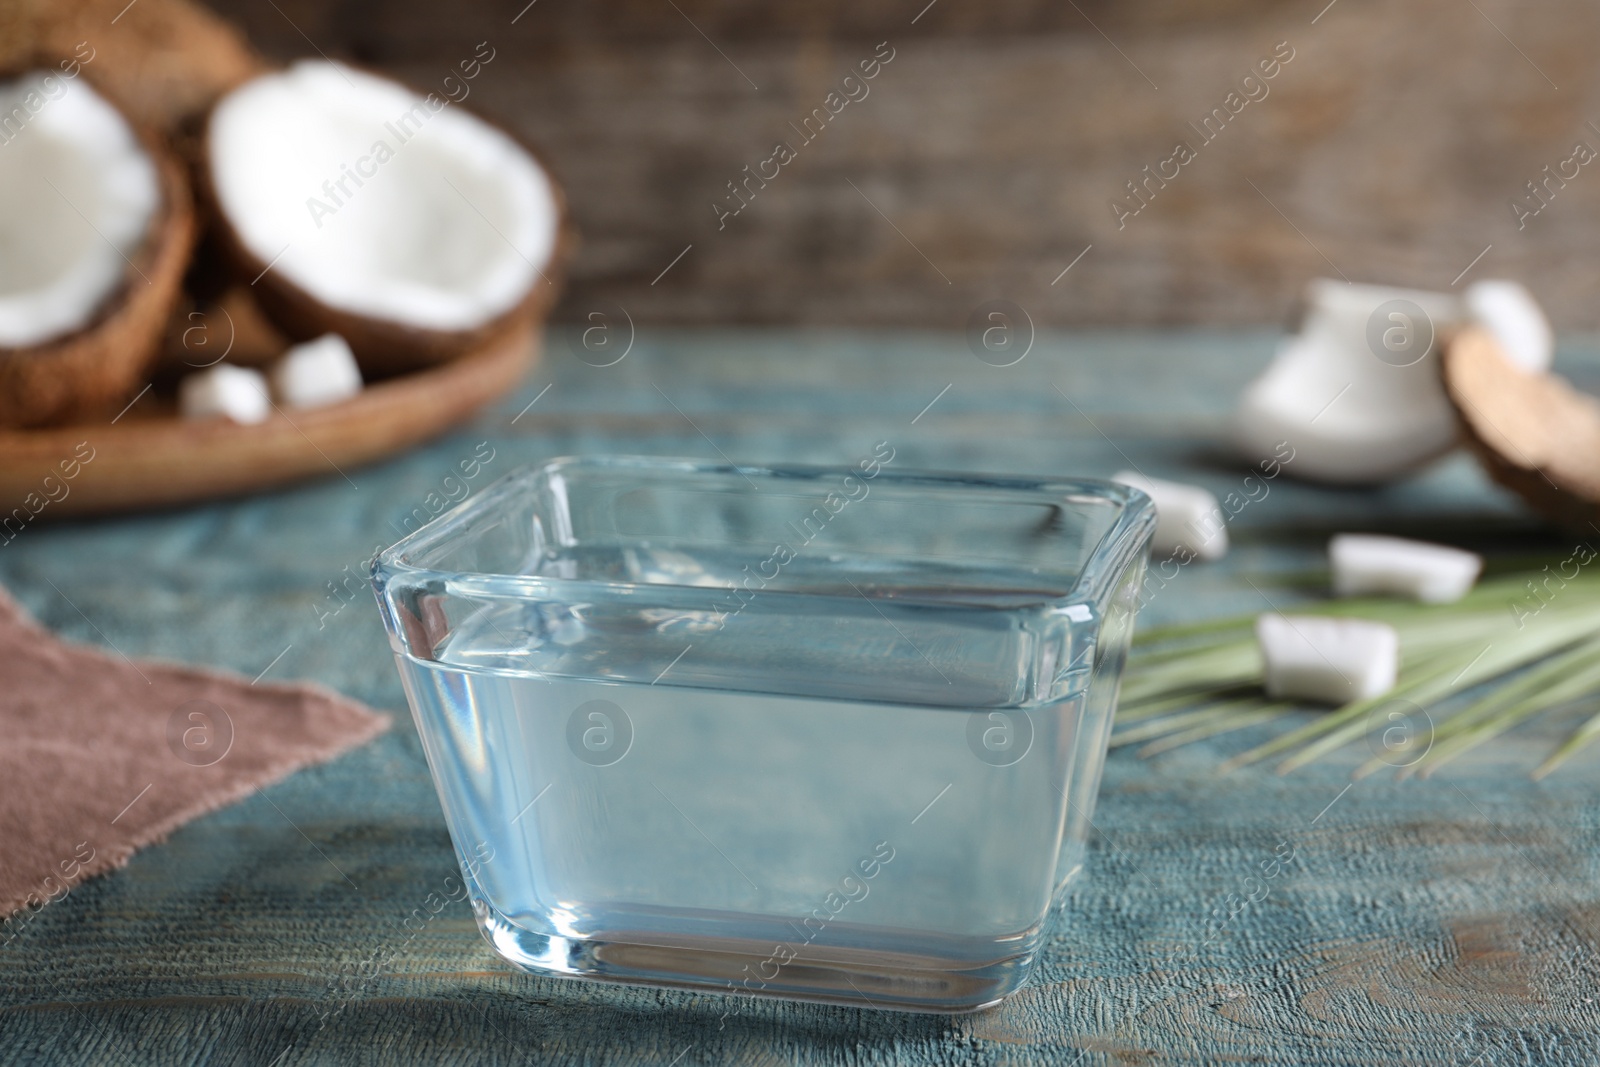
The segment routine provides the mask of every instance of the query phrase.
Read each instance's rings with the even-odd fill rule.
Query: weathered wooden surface
[[[463,430],[412,456],[266,497],[142,518],[31,526],[0,550],[0,578],[40,620],[71,636],[124,651],[325,682],[401,717],[379,742],[197,822],[45,910],[0,951],[0,1062],[316,1063],[855,1064],[1590,1064],[1600,1058],[1600,837],[1593,754],[1539,785],[1525,776],[1560,731],[1521,732],[1423,783],[1366,779],[1343,791],[1364,747],[1286,780],[1256,768],[1218,780],[1214,767],[1260,732],[1141,761],[1124,749],[1111,757],[1088,866],[1033,983],[994,1011],[945,1018],[761,1002],[723,1021],[719,997],[536,979],[516,974],[490,954],[461,903],[430,916],[428,896],[449,891],[453,856],[374,606],[364,590],[347,604],[330,594],[486,441],[494,453],[473,487],[520,464],[575,451],[622,451],[765,460],[848,461],[877,440],[891,440],[907,466],[1104,476],[1132,461],[1152,474],[1194,478],[1223,493],[1243,476],[1215,452],[1228,396],[1269,354],[1268,336],[1047,335],[1013,368],[980,364],[959,340],[930,335],[644,334],[620,364],[598,369],[577,360],[563,336],[519,395]],[[1280,605],[1306,596],[1287,577],[1317,565],[1327,533],[1352,527],[1423,532],[1506,552],[1561,551],[1459,458],[1387,492],[1331,492],[1279,481],[1235,520],[1235,552],[1219,566],[1192,565],[1150,602],[1150,621],[1261,608],[1262,591]],[[1296,851],[1259,899],[1207,944],[1207,919],[1250,892],[1280,841]],[[1600,382],[1600,346],[1566,353],[1564,365],[1592,389]]]
[[[1600,328],[1589,262],[1600,238],[1600,178],[1575,162],[1544,191],[1550,202],[1520,228],[1509,203],[1571,158],[1576,141],[1599,150],[1600,8],[1581,0],[1516,5],[1505,0],[1254,0],[973,3],[963,0],[768,5],[740,0],[455,0],[210,0],[275,56],[349,55],[434,90],[484,40],[497,55],[471,84],[467,102],[503,117],[545,149],[566,183],[584,237],[561,314],[572,322],[610,300],[645,322],[859,324],[959,329],[979,302],[1000,296],[1019,302],[1042,324],[1278,323],[1310,276],[1323,275],[1444,289],[1492,244],[1466,277],[1509,276],[1527,280],[1564,330]],[[1187,126],[1200,123],[1280,41],[1295,56],[1209,145]],[[792,131],[883,40],[896,56],[811,144]],[[1199,154],[1120,230],[1109,205],[1183,138]],[[799,155],[720,231],[712,207],[780,142],[793,142]],[[1051,283],[1091,243],[1094,248],[1060,282]],[[658,283],[655,278],[690,244],[694,247]]]

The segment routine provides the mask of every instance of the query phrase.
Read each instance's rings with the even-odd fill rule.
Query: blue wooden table
[[[402,459],[264,497],[142,517],[29,528],[0,552],[0,578],[41,621],[81,642],[112,642],[125,652],[320,681],[397,715],[396,728],[375,743],[196,822],[44,911],[0,953],[0,1062],[208,1063],[935,1064],[1269,1063],[1590,1064],[1600,1061],[1600,758],[1586,756],[1537,785],[1526,774],[1559,735],[1557,726],[1529,728],[1425,781],[1349,780],[1362,746],[1285,780],[1260,767],[1217,778],[1217,764],[1265,732],[1227,737],[1144,761],[1121,749],[1110,758],[1088,865],[1033,983],[992,1012],[948,1018],[760,1001],[725,1019],[717,996],[528,978],[492,957],[464,904],[425,907],[453,884],[453,854],[373,603],[346,585],[468,458],[493,452],[473,488],[519,465],[565,453],[625,452],[763,461],[847,462],[887,438],[904,466],[1101,477],[1127,465],[1228,491],[1244,477],[1219,446],[1231,397],[1269,358],[1272,338],[1257,334],[1044,336],[1022,362],[1002,369],[977,360],[958,336],[642,332],[624,361],[606,368],[584,363],[561,333],[520,393],[459,432]],[[1222,564],[1190,566],[1149,604],[1148,623],[1303,601],[1329,532],[1386,529],[1517,554],[1567,549],[1457,456],[1409,484],[1380,491],[1331,491],[1280,481],[1234,520],[1234,551]],[[1284,841],[1296,856],[1221,936],[1206,942],[1206,921]],[[1600,346],[1568,345],[1559,364],[1592,391],[1600,382]]]

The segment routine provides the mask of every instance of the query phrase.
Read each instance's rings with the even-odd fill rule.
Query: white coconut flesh
[[[460,333],[483,326],[522,301],[550,261],[558,239],[558,207],[551,181],[531,156],[506,134],[437,95],[425,97],[393,82],[328,61],[305,61],[253,80],[221,100],[210,119],[208,164],[217,201],[237,239],[259,263],[330,309],[418,329]]]
[[[159,169],[122,115],[80,79],[67,79],[58,72],[37,71],[0,84],[0,347],[19,348],[44,344],[84,328],[125,283],[144,284],[130,265],[145,241],[161,205]]]
[[[1554,341],[1551,325],[1532,295],[1522,284],[1509,280],[1485,280],[1469,285],[1462,299],[1472,319],[1485,328],[1495,337],[1505,355],[1524,369],[1532,371],[1548,370],[1552,361]]]

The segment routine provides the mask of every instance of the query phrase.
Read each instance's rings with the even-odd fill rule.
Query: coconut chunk
[[[1220,506],[1216,497],[1204,488],[1188,484],[1149,478],[1134,471],[1121,471],[1112,476],[1113,481],[1136,488],[1150,497],[1156,508],[1157,522],[1152,541],[1152,550],[1165,554],[1183,552],[1208,561],[1222,558],[1227,553],[1229,541]]]
[[[346,399],[359,393],[363,384],[359,368],[347,342],[337,334],[326,334],[320,338],[291,347],[270,369],[269,376],[273,392],[287,408],[308,408],[322,406]]]
[[[1485,280],[1469,285],[1462,299],[1471,318],[1495,338],[1506,356],[1525,370],[1542,371],[1551,367],[1554,344],[1552,329],[1540,306],[1526,287],[1517,282],[1508,280]]]
[[[184,418],[196,420],[223,417],[243,425],[263,422],[272,413],[266,378],[254,369],[222,363],[202,371],[184,376],[179,383],[179,408]]]
[[[35,71],[0,85],[0,304],[0,348],[35,347],[84,329],[128,281],[129,264],[146,240],[162,202],[158,168],[122,115],[79,78],[68,78],[58,71]],[[134,276],[131,284],[148,284]]]
[[[328,61],[304,61],[247,82],[220,101],[209,119],[205,154],[210,187],[232,248],[244,269],[261,273],[262,299],[289,334],[304,339],[334,330],[345,336],[365,366],[426,363],[450,357],[531,301],[555,290],[544,273],[557,251],[562,218],[557,191],[543,169],[512,137],[439,96],[417,94],[398,83]]]
[[[1425,603],[1444,604],[1460,600],[1474,586],[1484,563],[1480,555],[1452,547],[1394,537],[1362,534],[1340,534],[1332,538],[1329,546],[1334,592],[1339,596],[1392,595],[1406,597]]]
[[[1256,633],[1263,661],[1264,686],[1270,698],[1341,704],[1380,696],[1395,687],[1399,662],[1398,636],[1392,625],[1368,620],[1309,616],[1291,616],[1269,613],[1257,618]]]
[[[1318,279],[1307,287],[1308,310],[1300,333],[1285,340],[1272,364],[1243,392],[1235,419],[1235,438],[1251,462],[1271,461],[1285,442],[1295,450],[1293,464],[1284,468],[1297,477],[1339,484],[1375,483],[1401,477],[1448,450],[1456,441],[1456,422],[1439,381],[1438,335],[1461,321],[1461,303],[1454,295]]]

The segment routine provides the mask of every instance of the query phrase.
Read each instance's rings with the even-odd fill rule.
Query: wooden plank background
[[[745,0],[209,0],[277,58],[324,53],[376,65],[421,86],[435,86],[484,40],[497,51],[468,98],[544,147],[565,183],[585,239],[560,316],[571,321],[615,303],[650,323],[855,325],[961,329],[978,303],[1001,296],[1021,304],[1039,324],[1277,324],[1315,274],[1445,289],[1460,275],[1521,277],[1544,299],[1561,331],[1600,328],[1592,258],[1600,233],[1600,178],[1586,168],[1548,188],[1549,204],[1520,227],[1510,201],[1570,157],[1577,141],[1600,149],[1600,9],[1585,0],[1408,0],[1111,0],[761,4]],[[884,40],[896,58],[723,230],[711,206],[738,180]],[[1213,142],[1202,145],[1191,130],[1281,41],[1295,57]],[[1196,143],[1198,157],[1120,229],[1109,205],[1143,169],[1168,158],[1180,137]]]
[[[1366,745],[1286,779],[1259,766],[1219,779],[1217,764],[1281,725],[1143,760],[1121,749],[1109,761],[1085,878],[1075,884],[1033,982],[994,1011],[951,1018],[759,1001],[726,1018],[720,996],[529,978],[495,959],[463,903],[402,926],[450,877],[455,859],[374,604],[329,597],[467,455],[492,446],[486,478],[562,453],[610,451],[763,461],[849,462],[885,438],[897,448],[896,466],[1103,476],[1127,465],[1229,492],[1244,474],[1218,452],[1233,394],[1270,356],[1269,333],[1045,335],[1019,364],[993,368],[950,335],[640,330],[627,357],[611,368],[582,363],[563,334],[519,394],[460,431],[403,458],[264,497],[129,519],[31,526],[0,551],[0,579],[40,621],[75,640],[114,644],[122,652],[320,681],[397,715],[396,728],[373,744],[188,825],[114,875],[79,886],[0,947],[0,1065],[62,1062],[220,1064],[677,1064],[963,1065],[1268,1064],[1590,1065],[1600,1060],[1600,812],[1594,785],[1600,750],[1538,784],[1526,775],[1572,723],[1518,731],[1426,781],[1348,780]],[[1402,487],[1333,492],[1281,480],[1232,522],[1233,553],[1218,565],[1193,564],[1148,602],[1145,624],[1305,602],[1331,531],[1361,528],[1435,537],[1503,554],[1568,553],[1458,455]],[[1210,944],[1206,923],[1285,840],[1297,859]],[[1560,366],[1592,389],[1600,380],[1600,346],[1565,351]],[[101,797],[109,821],[129,798]]]

